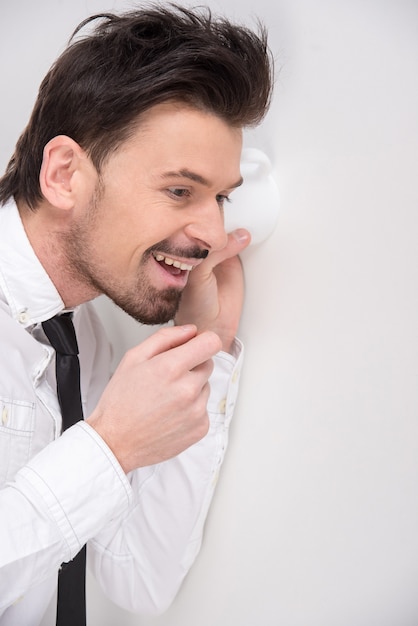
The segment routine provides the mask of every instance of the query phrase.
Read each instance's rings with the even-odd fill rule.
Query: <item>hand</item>
[[[209,393],[208,379],[213,369],[212,357],[222,348],[219,337],[211,332],[198,334],[195,325],[162,328],[142,343],[126,353],[107,386],[96,408],[87,421],[105,441],[115,455],[125,472],[144,466],[161,462],[175,456],[206,435],[209,427],[207,404]]]
[[[238,329],[242,308],[244,292],[244,284],[242,266],[237,255],[250,243],[250,235],[248,231],[243,229],[239,229],[229,235],[227,245],[222,250],[211,253],[204,262],[191,272],[187,285],[183,293],[179,309],[175,319],[176,324],[194,323],[200,332],[206,330],[212,330],[221,338],[223,350],[229,352]]]

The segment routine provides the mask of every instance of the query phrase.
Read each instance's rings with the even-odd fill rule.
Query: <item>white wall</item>
[[[262,148],[273,160],[280,185],[282,206],[277,230],[266,243],[245,253],[247,294],[241,330],[247,351],[241,394],[231,435],[230,448],[208,523],[202,552],[173,607],[161,618],[141,619],[114,608],[90,582],[90,626],[377,626],[415,626],[418,622],[418,509],[417,325],[418,93],[418,2],[412,0],[257,0],[228,0],[210,5],[247,22],[255,12],[266,21],[280,68],[274,104],[264,127],[248,136],[248,145]],[[92,12],[128,6],[125,2],[102,0],[13,0],[0,6],[1,164],[2,169],[30,110],[39,81],[78,21]],[[108,326],[121,350],[142,335],[136,326],[121,318],[104,302]]]

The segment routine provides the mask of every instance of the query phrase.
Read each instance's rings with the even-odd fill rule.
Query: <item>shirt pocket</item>
[[[0,484],[12,480],[19,469],[26,464],[30,457],[31,453],[34,430],[35,414],[35,404],[27,402],[9,399],[0,396]]]

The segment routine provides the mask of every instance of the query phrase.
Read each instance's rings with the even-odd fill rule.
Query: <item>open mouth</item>
[[[176,260],[167,256],[157,253],[153,255],[155,259],[166,271],[175,276],[180,275],[184,272],[190,272],[194,266],[190,264]]]

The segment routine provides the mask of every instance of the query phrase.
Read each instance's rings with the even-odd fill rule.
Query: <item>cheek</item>
[[[118,257],[129,256],[134,256],[136,261],[151,247],[165,240],[169,240],[178,235],[191,219],[187,218],[186,211],[172,205],[160,191],[152,191],[139,185],[137,180],[135,186],[128,183],[120,187],[111,184],[106,188],[106,192],[100,203],[99,214],[96,221],[97,235],[101,240],[104,249]]]

